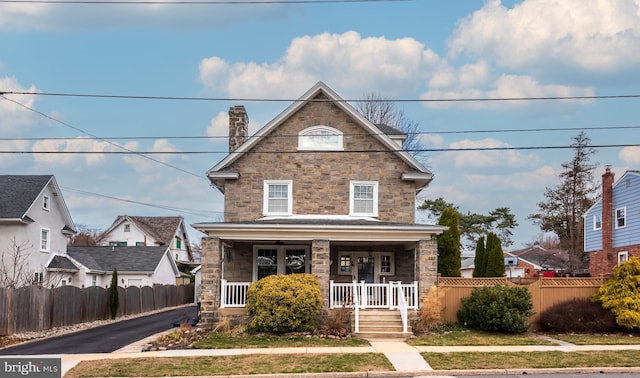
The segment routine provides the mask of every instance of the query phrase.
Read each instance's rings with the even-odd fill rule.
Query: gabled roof
[[[624,182],[624,178],[629,175],[640,176],[640,170],[628,170],[617,180],[616,180],[612,186],[612,188],[615,188],[619,183]],[[600,196],[594,203],[582,216],[582,217],[586,217],[588,213],[590,213],[592,209],[593,209],[602,202],[602,198]]]
[[[530,247],[518,250],[512,251],[508,254],[516,256],[530,263],[538,266],[541,268],[546,269],[563,270],[567,268],[569,257],[567,252],[563,250],[550,249],[546,249],[536,244]]]
[[[75,261],[93,272],[100,273],[110,273],[114,270],[121,272],[134,273],[132,272],[151,274],[155,271],[163,258],[167,258],[171,263],[175,274],[179,277],[179,272],[176,265],[170,255],[169,248],[165,246],[125,246],[117,247],[105,246],[75,247],[69,246],[67,249],[68,256]]]
[[[128,222],[134,224],[146,234],[161,242],[164,245],[170,245],[179,227],[184,221],[183,217],[179,216],[167,217],[136,216],[120,215],[107,230],[102,233],[98,240],[99,241],[103,240],[107,235],[124,222]]]
[[[51,200],[56,201],[57,206],[60,210],[65,222],[64,231],[71,233],[75,233],[76,229],[64,200],[63,200],[61,191],[53,175],[0,175],[0,221],[8,221],[28,223],[35,221],[27,216],[28,211],[33,207],[35,203],[47,186],[50,186],[54,196]]]
[[[433,178],[433,174],[405,150],[400,149],[391,136],[384,132],[393,129],[392,135],[402,135],[399,131],[387,126],[383,126],[384,130],[370,122],[359,112],[323,82],[319,82],[310,89],[281,113],[259,130],[244,143],[208,171],[207,175],[215,187],[223,191],[215,182],[218,179],[236,178],[237,172],[233,172],[228,169],[230,165],[250,150],[266,136],[279,126],[293,114],[319,95],[324,95],[339,108],[346,113],[387,148],[395,152],[413,171],[407,173],[406,177],[420,183],[418,190],[425,188]]]
[[[47,270],[54,271],[61,271],[76,272],[80,270],[67,256],[58,255],[54,255],[51,260],[47,266]]]

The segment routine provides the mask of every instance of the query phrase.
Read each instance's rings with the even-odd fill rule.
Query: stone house
[[[377,308],[400,313],[406,326],[407,310],[417,310],[437,277],[437,245],[435,237],[447,228],[415,223],[416,197],[433,179],[433,174],[401,147],[406,135],[383,125],[374,125],[324,83],[319,82],[252,136],[248,136],[248,116],[243,105],[230,108],[229,154],[207,172],[212,186],[224,194],[224,222],[198,223],[191,226],[207,235],[202,241],[202,323],[212,325],[221,316],[244,310],[248,284],[272,274],[312,273],[317,276],[320,284],[324,308],[348,306],[357,311]]]

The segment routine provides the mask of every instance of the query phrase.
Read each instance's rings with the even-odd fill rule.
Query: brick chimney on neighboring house
[[[613,231],[614,227],[613,220],[613,193],[614,173],[611,172],[611,166],[605,166],[605,172],[602,176],[602,212],[601,216],[602,222],[601,232],[602,238],[602,250],[598,252],[594,253],[593,259],[590,263],[590,271],[592,276],[596,276],[610,274],[617,261],[617,257],[613,256]]]
[[[228,113],[229,115],[229,151],[230,153],[234,151],[244,143],[248,138],[248,130],[249,118],[243,105],[237,105],[230,108]]]

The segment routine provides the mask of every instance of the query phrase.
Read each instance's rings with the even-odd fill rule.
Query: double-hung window
[[[41,231],[40,250],[40,251],[45,252],[49,252],[50,250],[50,230],[42,227]]]
[[[627,223],[626,220],[626,207],[621,207],[623,208],[617,208],[615,211],[615,228],[621,228],[625,227]]]
[[[378,183],[373,181],[352,181],[350,184],[350,215],[365,216],[378,216]]]
[[[264,194],[263,211],[264,215],[292,215],[292,180],[268,180],[264,182]]]
[[[602,227],[602,221],[601,214],[597,214],[593,216],[593,229],[596,230],[600,230]]]

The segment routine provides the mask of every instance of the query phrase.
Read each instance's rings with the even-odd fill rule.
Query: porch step
[[[407,332],[403,334],[402,324],[402,320],[399,310],[394,310],[365,309],[359,311],[359,332],[353,334],[357,337],[368,339],[406,339],[412,335],[412,331],[410,326],[408,326]],[[352,320],[352,330],[355,330],[355,316],[353,313]]]

